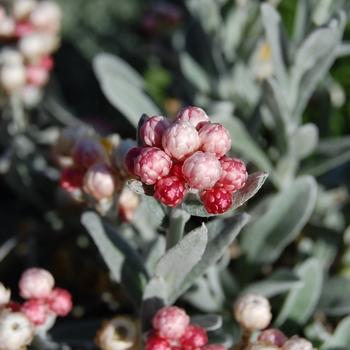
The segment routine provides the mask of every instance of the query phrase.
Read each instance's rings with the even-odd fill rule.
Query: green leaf
[[[295,270],[296,275],[300,278],[304,285],[298,289],[294,289],[290,291],[276,320],[273,326],[278,328],[285,324],[291,334],[300,326],[305,324],[314,312],[321,293],[323,281],[323,267],[317,258],[309,258],[300,265]]]
[[[102,221],[98,214],[91,212],[86,212],[81,216],[81,221],[93,239],[107,265],[116,281],[122,284],[122,285],[130,296],[131,300],[136,306],[140,304],[142,295],[143,283],[149,278],[145,267],[137,252],[114,230],[109,225],[103,225]]]
[[[293,144],[296,154],[296,156],[300,159],[306,158],[308,156],[316,149],[318,142],[318,129],[316,125],[311,123],[300,126],[292,139]]]
[[[249,175],[245,186],[233,194],[232,193],[233,203],[226,213],[235,210],[256,194],[263,184],[267,178],[268,174],[264,172],[257,172]],[[213,216],[213,214],[209,214],[204,208],[203,204],[199,201],[196,195],[190,194],[184,200],[181,205],[181,208],[186,211],[192,215],[202,217],[206,217]]]
[[[333,276],[326,281],[322,290],[322,293],[318,304],[317,309],[329,316],[342,316],[346,315],[350,313],[350,280],[337,276]]]
[[[209,78],[204,70],[188,53],[184,52],[184,53],[180,54],[180,61],[181,69],[184,75],[200,92],[205,93],[210,93],[210,82]]]
[[[168,208],[151,196],[147,196],[143,198],[147,204],[147,207],[152,219],[153,220],[159,225],[163,227],[167,227],[168,225],[169,218],[168,217]]]
[[[159,259],[164,255],[166,250],[165,247],[166,242],[165,241],[165,237],[162,235],[158,235],[158,236],[152,245],[152,246],[149,252],[145,261],[145,265],[150,275],[154,275],[154,273],[155,267]]]
[[[278,258],[285,247],[294,240],[309,219],[315,206],[317,194],[317,184],[314,178],[306,176],[297,179],[291,186],[277,194],[270,202],[266,212],[249,225],[244,231],[242,237],[241,246],[242,250],[245,254],[245,258],[249,264],[257,264],[272,263]]]
[[[117,79],[123,80],[128,83],[136,87],[140,88],[144,88],[145,84],[143,79],[141,75],[129,65],[129,64],[119,57],[109,53],[98,53],[93,59],[92,63],[95,75],[100,82],[103,82],[107,77],[107,79],[111,77]]]
[[[191,270],[201,259],[206,246],[208,237],[207,233],[207,229],[204,224],[202,226],[193,230],[184,237],[181,241],[166,252],[166,254],[161,257],[155,267],[155,278],[161,277],[165,281],[167,293],[167,304],[170,305],[181,295],[178,286],[181,285]]]
[[[182,294],[189,289],[196,279],[203,275],[205,272],[221,258],[225,251],[237,236],[242,228],[247,224],[250,219],[249,215],[245,213],[241,213],[233,216],[227,219],[224,219],[226,224],[220,233],[215,236],[212,240],[208,242],[204,253],[200,260],[190,272],[178,287],[178,295]]]
[[[138,195],[142,195],[153,196],[154,193],[153,186],[148,186],[146,185],[142,182],[138,180],[134,179],[131,179],[126,182],[126,184],[127,186]]]
[[[265,279],[262,281],[256,282],[251,284],[244,289],[244,292],[255,292],[260,294],[268,298],[270,298],[276,295],[288,292],[292,289],[300,289],[304,284],[296,274],[289,270],[284,268],[280,268],[275,271]]]
[[[347,350],[349,349],[350,339],[350,316],[347,316],[338,324],[334,332],[330,338],[321,346],[320,350]]]

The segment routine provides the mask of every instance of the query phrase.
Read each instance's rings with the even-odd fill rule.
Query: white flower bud
[[[31,342],[34,336],[34,329],[33,325],[26,315],[20,312],[11,312],[7,309],[4,309],[0,314],[0,350],[18,350],[27,345]]]
[[[311,350],[313,349],[313,345],[309,341],[304,338],[301,338],[297,336],[294,336],[290,338],[290,339],[283,343],[283,344],[281,348],[283,350]]]
[[[7,305],[9,303],[11,295],[11,291],[10,289],[6,289],[4,285],[0,282],[0,309],[3,306]]]
[[[0,36],[9,37],[10,37],[14,34],[15,28],[15,23],[12,17],[5,17],[0,23]]]
[[[271,309],[268,299],[258,294],[254,293],[246,293],[239,297],[236,301],[234,305],[234,316],[240,325],[244,328],[250,331],[256,330],[260,330],[266,328],[269,324],[271,320],[272,316],[270,309]]]
[[[0,68],[0,83],[3,88],[4,89],[8,92],[10,93],[19,89],[26,83],[26,71],[24,66],[22,65],[6,65]]]
[[[33,0],[15,0],[13,3],[12,9],[12,13],[13,17],[17,20],[22,20],[28,17],[31,12],[36,8],[38,4],[37,1]]]
[[[19,39],[18,45],[20,52],[31,62],[39,62],[41,56],[42,56],[47,53],[46,52],[46,47],[45,40],[43,34],[37,33],[33,33],[23,37]]]
[[[43,91],[37,87],[32,85],[26,85],[21,88],[20,93],[23,103],[26,108],[30,109],[38,105],[38,104],[41,100],[43,96]]]
[[[123,316],[119,316],[105,323],[104,324],[102,329],[97,333],[96,342],[102,350],[124,350],[129,349],[138,348],[139,335],[138,332],[138,326],[136,322],[126,317]]]
[[[1,64],[8,65],[22,65],[24,62],[24,58],[22,54],[16,49],[8,47],[6,47],[2,49],[0,53],[0,60]]]
[[[61,10],[59,6],[55,2],[51,1],[41,1],[38,5],[32,12],[30,15],[30,22],[36,27],[40,29],[48,31],[52,33],[58,33],[60,28],[61,16]]]

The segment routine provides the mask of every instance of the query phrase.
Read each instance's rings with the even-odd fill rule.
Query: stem
[[[166,233],[166,250],[168,250],[174,246],[182,239],[185,225],[186,223],[189,219],[191,215],[185,211],[176,207],[171,209],[170,214],[170,221],[169,226]]]
[[[17,93],[12,93],[10,96],[10,102],[12,110],[13,116],[13,120],[16,134],[24,132],[27,126],[27,123],[24,112],[20,97]]]
[[[244,328],[243,327],[240,341],[236,344],[235,344],[232,350],[242,350],[246,349],[247,346],[249,342],[250,337],[252,333],[251,331]]]

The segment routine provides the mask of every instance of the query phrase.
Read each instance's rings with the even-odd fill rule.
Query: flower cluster
[[[95,134],[94,130],[83,125],[74,127],[70,127],[63,129],[56,145],[54,152],[60,166],[64,168],[61,174],[60,182],[61,188],[73,194],[75,198],[81,200],[85,199],[94,201],[98,210],[103,214],[111,205],[113,196],[117,193],[121,193],[119,197],[119,217],[124,221],[131,221],[134,211],[138,205],[138,196],[128,188],[123,186],[126,179],[130,176],[124,164],[124,158],[126,153],[134,146],[134,142],[130,140],[121,140],[119,135],[113,135],[107,138],[102,138]]]
[[[208,337],[204,328],[194,324],[190,324],[190,320],[189,317],[184,310],[175,306],[165,307],[159,310],[152,319],[153,330],[150,331],[146,339],[145,350],[181,350],[179,349],[188,350],[200,349],[207,350],[226,350],[226,348],[218,344],[206,345],[208,341]]]
[[[65,316],[72,310],[72,299],[71,295],[67,290],[60,288],[54,288],[55,281],[51,273],[46,270],[39,268],[29,268],[22,275],[19,282],[19,289],[21,297],[26,300],[22,303],[10,300],[11,290],[7,289],[0,282],[0,349],[13,350],[17,350],[30,343],[35,333],[39,334],[47,331],[54,323],[56,316]]]
[[[59,44],[59,33],[61,25],[61,11],[59,7],[55,2],[48,0],[39,2],[35,0],[15,0],[12,4],[8,15],[4,7],[0,5],[0,39],[6,43],[0,53],[0,83],[3,90],[8,94],[19,93],[24,103],[28,105],[33,105],[38,102],[41,96],[41,88],[46,85],[49,79],[49,73],[52,69],[54,64],[51,55],[57,48]]]
[[[312,350],[313,348],[312,344],[307,340],[297,336],[292,336],[289,340],[284,333],[277,329],[264,329],[269,326],[272,317],[271,308],[268,299],[256,293],[245,293],[236,300],[233,311],[235,318],[244,330],[241,342],[242,343],[242,348],[246,348],[248,350]],[[249,341],[250,334],[254,331],[261,331],[256,341],[252,342]]]
[[[231,147],[231,138],[227,129],[219,123],[211,123],[205,111],[197,107],[188,107],[181,110],[173,122],[162,116],[154,116],[145,121],[140,130],[140,135],[143,142],[143,147],[136,147],[130,150],[126,156],[125,163],[131,174],[139,177],[144,184],[154,186],[154,197],[169,207],[175,207],[181,203],[189,189],[197,193],[207,212],[213,214],[221,214],[228,210],[233,203],[232,194],[244,186],[248,176],[245,164],[239,159],[225,156]]]

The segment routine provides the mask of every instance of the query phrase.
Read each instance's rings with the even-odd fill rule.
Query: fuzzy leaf
[[[232,211],[244,204],[248,200],[256,194],[261,187],[265,181],[268,175],[266,172],[257,172],[249,175],[245,186],[240,190],[239,190],[232,195],[233,199],[233,204],[228,210],[228,212]],[[206,217],[213,216],[213,214],[209,214],[204,208],[203,204],[198,200],[197,196],[191,194],[187,196],[181,205],[182,208],[190,214],[196,216],[202,217]]]
[[[206,314],[208,315],[204,315],[192,316],[190,318],[190,323],[192,324],[196,324],[203,328],[207,331],[213,331],[217,329],[221,328],[223,321],[221,316],[214,314]]]
[[[144,282],[148,279],[148,275],[141,259],[136,251],[115,231],[109,226],[103,224],[99,215],[93,212],[86,212],[81,216],[81,221],[93,239],[107,265],[116,281],[122,284],[122,285],[130,295],[131,301],[138,305],[141,300],[142,291]]]
[[[131,124],[136,127],[138,124],[140,116],[145,113],[148,115],[161,115],[159,108],[154,103],[141,89],[123,80],[116,77],[109,76],[100,81],[101,88],[104,94],[111,104],[127,117]]]
[[[241,247],[246,256],[247,261],[251,264],[255,264],[260,265],[266,263],[272,263],[278,258],[285,247],[292,242],[309,219],[315,205],[317,193],[317,184],[314,178],[306,176],[298,179],[289,187],[279,193],[272,199],[266,212],[248,226],[244,231],[244,235],[242,235]]]
[[[306,323],[314,311],[319,299],[321,293],[323,281],[323,267],[319,260],[315,258],[309,258],[300,265],[295,270],[296,275],[300,278],[304,285],[298,289],[294,289],[290,291],[276,320],[273,326],[278,328],[285,323],[291,333],[297,329],[297,327]]]
[[[168,222],[167,208],[153,197],[149,196],[144,197],[144,199],[147,204],[147,206],[148,210],[151,215],[152,219],[153,220],[159,225],[165,227],[166,227]]]
[[[154,193],[153,186],[148,186],[141,182],[141,181],[135,179],[131,179],[127,181],[126,184],[129,188],[137,194],[142,195],[153,196]]]
[[[226,224],[220,233],[214,236],[212,240],[208,242],[204,253],[200,260],[196,265],[190,272],[182,282],[182,283],[178,285],[178,290],[177,294],[180,295],[189,289],[196,279],[203,275],[207,271],[209,267],[215,264],[222,256],[227,248],[233,241],[237,236],[242,228],[247,224],[250,219],[249,215],[245,213],[241,213],[224,220]],[[175,302],[175,299],[171,300]]]
[[[141,75],[129,65],[129,64],[119,57],[109,53],[98,53],[93,59],[92,63],[95,75],[100,82],[107,78],[112,77],[116,79],[120,79],[139,88],[144,88],[145,84],[143,79]]]
[[[316,125],[311,123],[309,123],[301,126],[297,131],[292,140],[296,154],[299,159],[302,159],[308,156],[316,149],[318,142],[318,129]]]
[[[202,226],[193,230],[184,237],[181,241],[166,252],[159,260],[155,268],[155,276],[163,278],[166,283],[168,304],[171,304],[180,296],[178,286],[181,285],[191,270],[201,259],[206,246],[208,237],[207,233],[207,229],[204,224]]]
[[[350,339],[350,316],[347,316],[338,324],[334,332],[330,338],[320,347],[320,350],[347,350],[349,349]]]
[[[293,289],[297,289],[302,287],[303,283],[298,276],[291,271],[283,268],[277,270],[270,275],[262,281],[253,283],[243,290],[246,292],[255,292],[260,294],[268,298],[272,297],[279,294],[285,293]]]
[[[147,256],[145,263],[146,268],[150,275],[153,275],[156,264],[161,257],[165,254],[165,246],[166,242],[165,241],[165,237],[159,234],[152,246]]]

